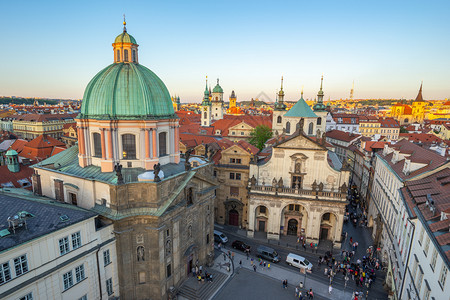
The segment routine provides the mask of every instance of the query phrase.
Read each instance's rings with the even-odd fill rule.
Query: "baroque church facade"
[[[111,239],[116,239],[120,290],[111,295],[125,299],[167,299],[169,295],[191,272],[193,266],[210,263],[214,257],[213,214],[216,183],[213,178],[212,164],[204,157],[187,154],[182,158],[179,151],[179,127],[172,100],[166,87],[160,78],[150,70],[139,64],[138,45],[134,37],[128,34],[124,23],[123,32],[117,36],[113,44],[114,61],[94,77],[86,88],[80,113],[77,118],[78,144],[34,166],[33,193],[92,210],[101,216],[101,222],[113,225],[114,229],[111,233]]]

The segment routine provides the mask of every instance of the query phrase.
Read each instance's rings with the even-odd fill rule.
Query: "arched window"
[[[207,112],[204,112],[204,117],[206,120],[207,116]]]
[[[218,97],[214,98],[217,100],[218,100]]]
[[[321,125],[322,118],[319,117],[317,120],[317,125]]]
[[[136,159],[136,152],[135,135],[131,134],[125,134],[123,135],[122,136],[122,140],[123,158],[126,159]]]
[[[159,157],[165,156],[168,155],[167,150],[167,144],[166,146],[167,140],[167,134],[166,132],[162,132],[160,133],[159,134]]]
[[[313,122],[312,122],[309,124],[308,135],[312,135],[313,133]]]
[[[125,49],[124,52],[124,61],[127,62],[128,62],[128,50]]]
[[[102,157],[101,139],[101,135],[98,133],[93,133],[93,137],[94,153],[94,157]]]
[[[277,118],[277,123],[282,123],[282,118],[283,117],[279,116]]]
[[[135,62],[136,62],[136,50],[132,50],[132,61]]]
[[[290,131],[290,122],[287,122],[286,125],[286,133],[288,133],[289,135]]]
[[[117,58],[116,56],[117,59],[117,62],[120,62],[120,50],[118,50],[116,51],[117,55],[116,54]]]

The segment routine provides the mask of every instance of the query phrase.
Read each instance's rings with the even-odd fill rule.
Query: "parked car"
[[[310,270],[313,266],[307,259],[301,256],[291,253],[289,253],[286,259],[286,262],[290,265],[299,268]]]
[[[224,244],[228,242],[228,238],[221,232],[216,230],[214,230],[214,240],[215,242]]]
[[[262,245],[257,248],[257,257],[272,261],[273,262],[278,262],[280,261],[280,257],[279,257],[277,252],[273,249]]]
[[[235,240],[232,244],[232,248],[242,251],[247,252],[245,251],[250,252],[250,249],[251,247],[243,242],[238,240]]]

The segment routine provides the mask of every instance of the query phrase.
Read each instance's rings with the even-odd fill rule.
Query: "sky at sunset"
[[[286,100],[298,100],[303,85],[305,98],[314,98],[320,86],[320,76],[324,74],[325,99],[347,98],[354,80],[356,98],[414,98],[423,79],[423,93],[425,100],[450,98],[450,1],[240,1],[2,1],[0,5],[2,13],[3,41],[0,50],[0,95],[78,99],[83,97],[85,87],[94,75],[113,61],[112,41],[122,31],[123,14],[126,14],[128,32],[139,42],[139,62],[152,70],[164,81],[171,95],[179,95],[182,102],[200,102],[203,95],[206,74],[212,85],[219,78],[226,100],[234,89],[239,101],[249,100],[263,91],[273,99],[280,86],[280,79],[283,75]]]

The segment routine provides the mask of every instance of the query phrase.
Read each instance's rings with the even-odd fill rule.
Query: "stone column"
[[[114,160],[113,159],[113,140],[112,129],[111,127],[108,131],[108,159]]]
[[[150,135],[150,130],[146,128],[145,130],[144,128],[145,140],[145,158],[148,159],[150,158],[150,140],[149,133]]]
[[[177,124],[174,128],[175,138],[175,153],[177,154],[179,151],[179,127]]]
[[[248,211],[248,217],[247,236],[249,237],[254,237],[255,225],[255,208],[256,208],[249,200]]]
[[[101,146],[102,156],[102,160],[105,160],[106,158],[106,153],[105,136],[105,129],[103,128],[99,129],[101,130]]]
[[[153,128],[152,131],[152,158],[155,159],[158,157],[157,154],[157,140],[156,136],[157,132],[157,128]]]
[[[84,128],[80,126],[77,128],[78,132],[79,148],[79,153],[80,155],[84,155],[85,153],[84,133],[83,128],[84,130]]]

